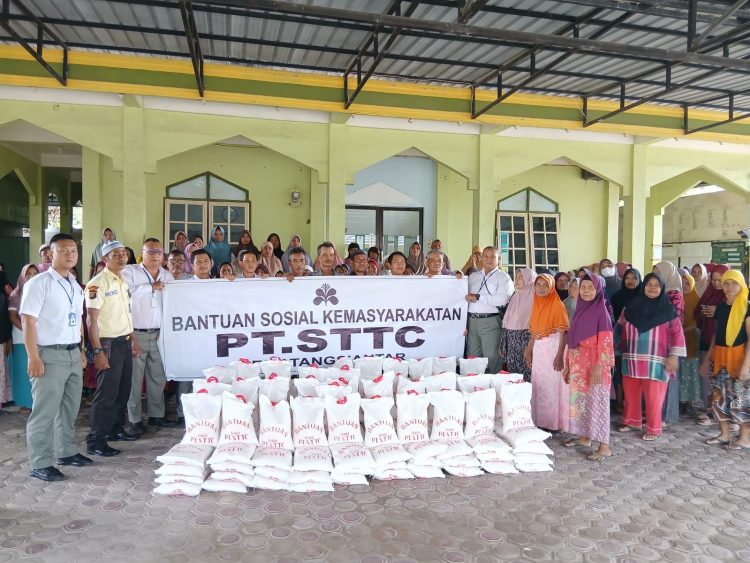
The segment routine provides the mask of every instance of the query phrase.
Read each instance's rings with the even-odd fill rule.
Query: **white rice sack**
[[[324,420],[325,404],[323,399],[315,397],[309,398],[299,398],[290,398],[293,421],[292,429],[293,441],[295,448],[303,446],[326,446],[328,442],[326,437]]]
[[[408,375],[409,362],[396,357],[387,358],[387,357],[383,359],[383,364],[382,366],[383,372],[388,371],[393,371],[396,379],[403,377],[407,377]]]
[[[444,466],[467,468],[470,467],[477,467],[477,468],[481,466],[480,462],[473,453],[466,455],[462,456],[458,456],[448,459],[444,460]]]
[[[260,447],[255,450],[251,463],[256,469],[260,467],[274,467],[288,471],[292,466],[292,452],[285,449]]]
[[[519,464],[545,464],[552,465],[554,464],[553,459],[544,454],[530,453],[519,453],[514,450],[514,454],[515,462]]]
[[[292,362],[286,361],[279,358],[273,358],[269,360],[259,362],[261,372],[266,378],[279,377],[287,379],[291,379],[291,371],[293,366]]]
[[[250,477],[254,476],[254,467],[251,465],[243,463],[229,462],[222,462],[211,464],[211,468],[215,471],[220,472],[218,471],[229,473],[238,473]]]
[[[514,431],[503,431],[502,438],[506,441],[515,449],[528,442],[537,441],[544,441],[551,437],[551,434],[538,428],[526,428],[526,429]]]
[[[258,489],[275,490],[289,490],[289,484],[285,482],[275,480],[259,476],[254,477],[254,487]]]
[[[348,356],[339,356],[335,361],[332,368],[337,368],[342,369],[340,368],[346,367],[353,370],[354,366],[353,359]]]
[[[553,466],[546,464],[528,464],[520,463],[516,462],[515,465],[518,470],[523,473],[532,472],[548,472],[553,471]]]
[[[230,384],[234,380],[237,373],[235,368],[230,362],[230,366],[215,366],[201,370],[208,382]]]
[[[315,375],[308,375],[304,378],[300,377],[293,380],[293,384],[297,391],[297,396],[302,398],[309,397],[317,397],[316,388],[321,385],[321,382],[317,379]]]
[[[427,441],[429,437],[428,432],[427,409],[430,402],[430,396],[425,394],[399,394],[396,399],[397,407],[397,424],[396,428],[399,439],[403,444],[421,442]]]
[[[273,403],[284,401],[286,401],[289,395],[290,383],[290,379],[272,374],[260,381],[260,394],[268,397]]]
[[[258,436],[260,445],[264,448],[279,448],[287,450],[293,450],[293,442],[291,432],[291,415],[288,401],[281,401],[274,403],[265,395],[261,395],[259,399],[260,407],[260,426]]]
[[[192,393],[206,393],[212,395],[222,395],[224,391],[231,391],[231,384],[221,383],[217,376],[213,376],[209,379],[197,379],[192,381]]]
[[[488,358],[469,357],[467,358],[458,358],[459,366],[459,375],[466,376],[470,374],[478,374],[485,373],[489,361]]]
[[[215,481],[226,481],[239,482],[248,487],[252,487],[254,484],[254,476],[250,475],[250,476],[237,472],[214,471],[209,478]]]
[[[354,360],[354,368],[359,369],[360,375],[360,380],[371,380],[383,373],[383,358],[374,356],[364,356]]]
[[[231,393],[244,398],[247,403],[252,403],[256,408],[258,405],[258,399],[261,379],[258,377],[251,377],[253,378],[237,379],[232,382]]]
[[[315,388],[315,391],[318,397],[324,398],[329,396],[337,399],[343,397],[347,396],[355,392],[351,386],[343,386],[337,381],[329,383],[320,385]]]
[[[414,359],[409,359],[409,377],[413,380],[419,380],[425,377],[429,377],[433,375],[433,357],[429,357],[420,360]]]
[[[329,472],[333,470],[333,465],[331,452],[328,447],[312,446],[314,447],[300,447],[295,449],[294,454],[294,459],[293,470],[303,472]]]
[[[330,396],[325,397],[325,407],[328,429],[328,442],[330,445],[352,443],[359,444],[363,443],[362,433],[360,427],[359,411],[360,405],[360,395],[355,392],[350,395],[336,399]]]
[[[415,478],[412,472],[405,468],[403,469],[385,469],[377,471],[371,477],[376,480],[381,480],[385,481],[390,480],[407,480]]]
[[[464,440],[458,439],[453,440],[447,440],[443,442],[448,446],[446,450],[436,457],[440,460],[446,460],[451,458],[473,454],[473,450]]]
[[[448,445],[443,442],[423,441],[421,442],[415,442],[405,443],[404,448],[414,456],[414,462],[418,464],[442,466],[442,462],[436,458],[448,449]]]
[[[443,440],[462,439],[464,436],[464,421],[465,405],[463,396],[459,391],[453,390],[447,390],[445,391],[434,392],[429,394],[430,401],[434,409],[433,413],[432,427],[430,437],[433,440]]]
[[[531,399],[532,383],[516,383],[501,386],[501,395],[503,414],[503,436],[514,448],[521,444],[532,441],[543,441],[550,437],[549,433],[537,428],[534,424],[531,415]]]
[[[491,387],[496,391],[495,424],[496,428],[502,428],[502,409],[501,388],[505,385],[513,383],[523,383],[523,374],[514,374],[503,372],[496,374],[491,374],[490,383]]]
[[[486,462],[482,461],[482,469],[488,473],[495,474],[515,474],[519,473],[512,461],[502,461]]]
[[[156,461],[163,464],[180,465],[184,465],[202,468],[204,467],[213,450],[213,446],[185,443],[179,443],[172,447],[168,452],[157,457]]]
[[[203,483],[201,489],[212,492],[228,492],[247,493],[247,487],[244,483],[237,479],[227,480],[219,480],[212,477]]]
[[[222,395],[210,395],[206,393],[194,393],[192,394],[182,394],[181,399],[186,427],[186,431],[182,443],[212,446],[217,446],[221,428],[221,417]]]
[[[291,473],[291,471],[274,467],[258,467],[255,471],[255,476],[257,476],[282,482],[288,483]]]
[[[417,478],[421,479],[436,478],[440,478],[444,479],[445,475],[440,467],[435,467],[422,465],[408,464],[407,469]]]
[[[342,386],[348,386],[352,388],[356,394],[359,392],[360,371],[361,370],[344,366],[341,368],[330,368],[330,371],[328,379],[328,383],[336,382]]]
[[[381,469],[388,467],[392,468],[397,464],[409,461],[413,458],[413,455],[406,451],[401,445],[396,443],[377,446],[370,448],[370,452],[378,468]]]
[[[406,469],[408,465],[406,461],[402,461],[398,462],[395,462],[387,464],[380,466],[379,464],[379,470],[392,469]],[[372,454],[372,449],[371,452]]]
[[[319,492],[331,492],[335,491],[332,480],[330,483],[308,483],[295,485],[289,484],[288,490],[292,492],[302,493]]]
[[[399,440],[395,430],[393,419],[391,415],[391,410],[394,404],[393,398],[389,397],[384,397],[375,399],[361,399],[361,407],[364,414],[364,427],[365,431],[364,444],[370,448],[381,445],[398,443]]]
[[[402,377],[397,379],[397,394],[422,394],[426,393],[426,387],[425,380],[414,381],[408,378]]]
[[[205,479],[204,475],[199,477],[192,476],[170,475],[160,475],[155,478],[155,483],[158,484],[185,483],[195,485],[201,485]]]
[[[257,447],[255,444],[238,442],[228,442],[218,446],[208,461],[208,464],[214,467],[218,464],[223,463],[227,463],[250,464]]]
[[[487,389],[485,390],[467,393],[463,393],[466,404],[466,419],[465,436],[467,439],[485,435],[489,435],[493,433],[495,420],[495,406],[496,394],[493,389]]]
[[[168,483],[166,484],[162,484],[154,489],[154,494],[160,495],[179,496],[189,496],[194,497],[199,495],[201,490],[201,485],[198,485],[186,483]]]
[[[241,443],[258,445],[258,440],[253,423],[252,414],[254,407],[253,403],[245,401],[244,397],[238,396],[228,392],[225,392],[222,399],[222,427],[219,441],[219,445],[227,443]]]
[[[372,474],[376,469],[376,465],[370,451],[361,444],[349,443],[341,443],[330,446],[334,462],[334,467],[337,472],[362,474],[367,475]]]
[[[435,375],[446,372],[451,372],[455,374],[456,370],[456,356],[441,356],[439,357],[433,357],[433,374]]]
[[[513,449],[514,454],[525,453],[531,454],[554,455],[554,451],[543,441],[530,441],[519,445]]]
[[[289,474],[289,485],[300,485],[308,483],[319,483],[328,484],[332,483],[330,471],[306,471],[302,472],[298,471],[294,471]]]
[[[455,372],[443,372],[421,380],[425,383],[425,389],[428,393],[446,390],[456,390],[456,384],[457,376]]]
[[[364,379],[361,380],[361,384],[363,392],[363,396],[367,398],[380,397],[393,397],[393,391],[394,387],[395,375],[392,371],[388,371],[381,374],[370,380]]]
[[[234,379],[239,381],[255,378],[260,378],[260,363],[253,363],[249,358],[241,358],[231,362],[228,365],[233,368],[236,374]]]
[[[472,392],[485,390],[491,388],[491,378],[490,374],[486,374],[473,374],[466,376],[459,376],[456,381],[458,389],[462,392],[470,393]]]
[[[414,465],[427,467],[442,468],[444,463],[436,457],[422,457],[420,458],[416,458],[408,465]]]
[[[351,485],[368,485],[367,479],[364,475],[360,474],[354,474],[342,472],[338,472],[334,471],[331,475],[333,483],[336,484],[348,486]]]
[[[475,454],[505,453],[512,454],[511,448],[505,441],[493,434],[486,434],[469,438],[467,441],[472,448]]]
[[[323,368],[315,366],[310,366],[308,367],[298,367],[297,370],[299,379],[308,379],[312,377],[316,379],[321,383],[327,382],[330,372],[330,368]]]
[[[506,452],[480,453],[474,453],[481,463],[493,463],[497,462],[514,463],[516,457],[510,451]]]
[[[482,475],[483,471],[478,467],[457,467],[445,465],[443,468],[445,471],[451,475],[459,477],[472,477]]]
[[[201,482],[206,476],[206,468],[203,466],[199,467],[188,465],[182,465],[166,464],[156,469],[154,473],[158,476],[189,477],[200,478]]]

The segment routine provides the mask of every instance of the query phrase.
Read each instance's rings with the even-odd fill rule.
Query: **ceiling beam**
[[[715,42],[720,38],[711,38],[711,33],[724,23],[744,6],[749,0],[737,0],[733,5],[728,8],[725,12],[705,28],[699,36],[694,39],[690,45],[690,50],[697,50],[706,42],[710,39]]]
[[[460,23],[465,24],[480,11],[483,9],[488,2],[488,0],[458,0],[458,16],[457,21]]]
[[[201,97],[204,96],[205,89],[204,66],[204,60],[191,1],[189,0],[180,0],[180,10],[193,68],[197,86]]]

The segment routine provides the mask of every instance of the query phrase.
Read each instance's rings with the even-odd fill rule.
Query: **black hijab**
[[[624,273],[622,279],[621,287],[618,291],[614,293],[611,299],[611,303],[613,310],[615,323],[617,321],[626,305],[639,294],[642,284],[641,274],[636,268],[629,268]],[[625,279],[631,272],[636,278],[638,282],[636,287],[632,289],[627,288],[625,285]]]
[[[569,294],[569,290],[561,290],[557,288],[557,282],[560,277],[564,276],[568,277],[569,282],[571,277],[565,272],[560,272],[554,275],[555,285],[555,290],[558,295],[562,301],[568,298]]]
[[[664,280],[658,273],[649,273],[643,280],[640,290],[637,296],[630,301],[625,308],[624,313],[625,319],[637,329],[639,333],[644,333],[658,326],[669,322],[677,317],[677,313],[674,307],[667,297]],[[645,289],[646,285],[652,278],[658,280],[661,289],[659,296],[655,298],[650,298],[645,295]]]

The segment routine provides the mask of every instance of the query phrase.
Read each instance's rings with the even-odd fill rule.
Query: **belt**
[[[121,336],[113,337],[101,337],[101,339],[99,340],[106,341],[125,341],[130,340],[131,336],[129,335],[130,334]]]
[[[469,313],[469,317],[472,318],[487,318],[492,317],[499,316],[499,313],[489,313],[485,314],[479,313]]]
[[[146,333],[150,333],[159,332],[161,328],[145,328],[147,329],[134,328],[133,330],[136,332]]]
[[[65,344],[43,345],[38,346],[41,348],[57,350],[64,350],[69,351],[77,349],[80,349],[80,343],[75,343],[73,344]]]

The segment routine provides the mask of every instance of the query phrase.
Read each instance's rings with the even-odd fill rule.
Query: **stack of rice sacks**
[[[514,461],[516,469],[523,472],[553,471],[552,451],[544,442],[551,434],[536,427],[533,422],[531,414],[531,402],[532,384],[523,382],[503,384],[500,389],[503,424],[501,435],[513,447]]]

